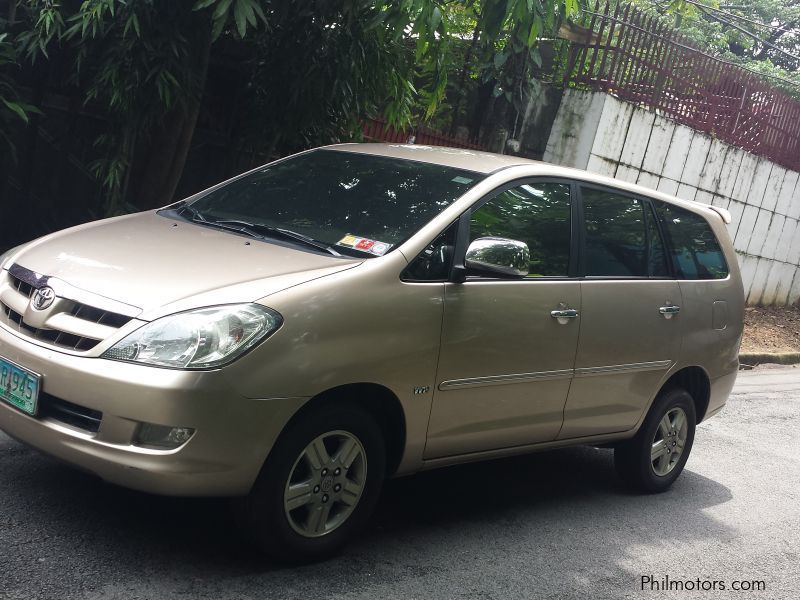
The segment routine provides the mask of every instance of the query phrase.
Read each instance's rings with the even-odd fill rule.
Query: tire
[[[648,493],[659,493],[667,490],[680,475],[690,454],[694,438],[696,425],[696,412],[692,396],[682,388],[673,388],[659,394],[635,437],[618,445],[615,450],[615,467],[618,474],[627,485],[638,491]]]
[[[385,476],[386,450],[380,428],[371,416],[354,406],[340,405],[321,408],[303,416],[287,428],[270,454],[249,496],[240,500],[237,506],[240,522],[247,528],[246,532],[260,549],[272,558],[281,562],[299,563],[317,561],[334,555],[363,528],[375,508]]]

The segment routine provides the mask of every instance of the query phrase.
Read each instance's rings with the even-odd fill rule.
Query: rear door
[[[570,251],[574,222],[570,183],[530,180],[509,185],[469,214],[469,227],[458,235],[467,235],[464,245],[480,237],[497,236],[526,242],[531,252],[530,275],[524,279],[512,280],[470,275],[464,283],[447,283],[436,391],[433,399],[425,457],[434,458],[554,440],[562,425],[563,410],[570,384],[578,337],[578,314],[581,307],[580,282],[569,274],[576,263]],[[554,318],[550,312],[561,309],[575,311],[573,318]]]
[[[575,373],[566,404],[560,439],[573,438],[627,430],[635,426],[670,366],[677,360],[681,345],[680,317],[681,291],[669,265],[661,229],[650,201],[607,188],[581,185],[580,191],[582,216],[580,228],[582,238],[581,283],[582,304],[580,324],[581,328],[575,364]]]

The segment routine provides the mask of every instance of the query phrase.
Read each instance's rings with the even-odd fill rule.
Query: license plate
[[[39,375],[0,356],[0,401],[7,403],[30,415],[36,415],[40,383]]]

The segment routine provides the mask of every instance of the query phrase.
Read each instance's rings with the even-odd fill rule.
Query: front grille
[[[103,414],[99,411],[87,408],[64,400],[41,391],[39,398],[39,415],[41,418],[50,419],[82,430],[91,433],[98,433]]]
[[[0,301],[1,306],[9,324],[11,323],[16,324],[18,331],[36,339],[61,347],[79,351],[87,351],[95,347],[101,340],[84,337],[69,333],[52,329],[34,328],[25,324],[21,315]]]
[[[75,317],[87,321],[116,328],[120,328],[131,320],[131,317],[121,314],[104,311],[100,309],[76,302],[69,314]]]
[[[32,296],[35,288],[31,285],[14,276],[9,274],[9,276],[12,286],[21,294],[28,298]]]
[[[65,326],[63,318],[59,323],[68,330],[50,327],[35,327],[25,323],[23,314],[19,311],[27,305],[37,288],[46,284],[46,279],[38,276],[34,279],[30,279],[30,272],[15,264],[7,274],[9,287],[5,291],[13,297],[0,299],[0,317],[7,325],[32,338],[60,348],[83,352],[91,350],[111,333],[109,329],[114,330],[120,328],[133,319],[126,315],[108,311],[82,303],[69,300],[63,302],[59,310],[63,315],[75,319]],[[28,281],[40,282],[36,286]],[[99,324],[102,328],[92,326]]]

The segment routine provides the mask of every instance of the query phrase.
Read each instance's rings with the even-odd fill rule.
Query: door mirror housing
[[[465,266],[468,271],[473,271],[483,274],[512,278],[521,278],[529,275],[530,252],[526,243],[516,240],[498,237],[482,237],[471,242],[466,252],[465,261]]]

